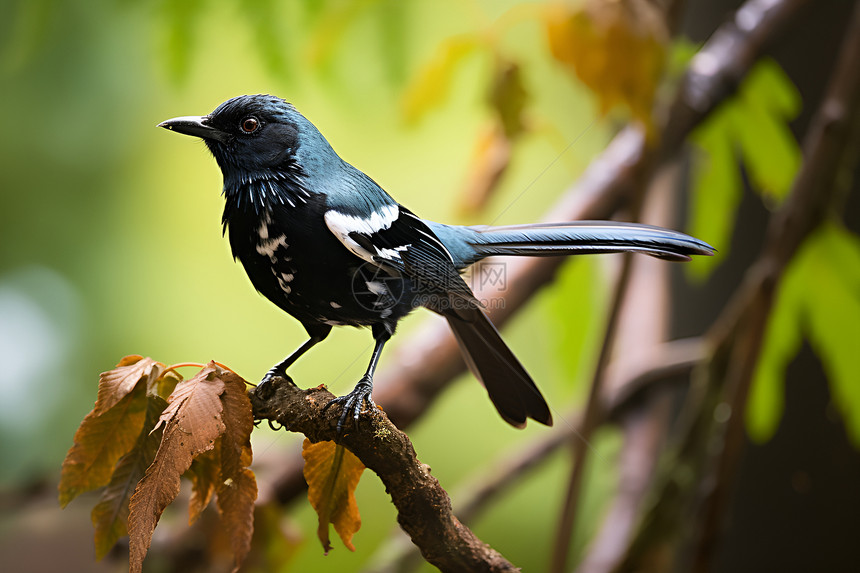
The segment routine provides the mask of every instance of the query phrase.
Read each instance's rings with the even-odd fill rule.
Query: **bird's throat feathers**
[[[248,216],[259,217],[262,213],[279,208],[295,208],[306,203],[310,195],[303,183],[303,179],[298,169],[268,169],[251,173],[236,168],[223,171],[224,175],[223,195],[225,199],[225,206],[222,218],[224,231],[235,217],[243,218]]]

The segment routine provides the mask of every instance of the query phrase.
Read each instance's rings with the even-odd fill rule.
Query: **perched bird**
[[[338,432],[351,415],[357,424],[364,403],[373,406],[371,395],[374,374],[382,350],[400,320],[419,305],[446,317],[470,369],[483,384],[502,419],[519,428],[530,418],[551,426],[551,411],[536,385],[503,340],[460,274],[466,267],[491,255],[541,256],[632,251],[677,261],[714,253],[710,245],[684,234],[652,226],[611,222],[576,222],[506,226],[454,226],[424,220],[398,203],[367,175],[339,157],[316,127],[288,102],[270,95],[245,95],[225,101],[209,115],[172,118],[158,125],[173,131],[202,138],[223,173],[225,206],[222,221],[234,258],[242,263],[254,287],[274,304],[301,322],[310,338],[267,373],[262,383],[281,374],[308,350],[326,338],[334,325],[370,327],[376,343],[366,372],[350,393],[329,403],[342,405]]]

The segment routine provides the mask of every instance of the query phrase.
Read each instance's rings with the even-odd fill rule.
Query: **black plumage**
[[[273,96],[257,95],[232,98],[207,116],[181,117],[160,123],[161,127],[202,138],[218,163],[224,178],[225,209],[222,220],[234,257],[241,262],[257,291],[302,323],[310,338],[297,350],[271,369],[263,381],[284,372],[295,360],[328,335],[334,325],[370,326],[376,343],[368,369],[352,392],[331,402],[343,406],[339,430],[350,415],[357,421],[364,402],[371,404],[372,379],[383,346],[394,333],[399,320],[420,305],[446,317],[471,369],[483,383],[495,407],[506,421],[521,428],[529,417],[547,425],[553,421],[548,406],[531,378],[501,338],[460,273],[469,265],[491,255],[528,255],[533,256],[634,251],[672,260],[686,260],[693,254],[712,255],[713,248],[701,241],[674,231],[637,224],[606,222],[582,222],[494,227],[451,226],[423,220],[399,204],[365,174],[340,158],[317,129],[289,103]]]

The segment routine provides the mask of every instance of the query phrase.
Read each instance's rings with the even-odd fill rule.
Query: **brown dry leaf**
[[[464,34],[449,38],[441,43],[430,61],[426,63],[406,88],[403,95],[401,107],[404,118],[409,123],[415,122],[428,111],[443,102],[448,93],[452,77],[457,65],[483,43],[481,37],[471,34]]]
[[[635,117],[650,127],[653,100],[662,72],[668,39],[664,15],[658,7],[648,0],[588,0],[584,6],[572,6],[561,3],[553,3],[544,14],[547,36],[553,57],[569,69],[598,96],[601,115],[620,104],[627,106]]]
[[[153,430],[167,404],[165,400],[157,396],[149,396],[146,411],[145,422],[134,447],[120,459],[115,468],[110,482],[102,494],[100,502],[94,507],[91,516],[95,531],[95,542],[96,558],[101,560],[113,546],[119,538],[127,535],[127,527],[129,512],[129,501],[136,486],[154,459],[162,436],[161,429]]]
[[[247,468],[252,462],[250,435],[253,428],[253,417],[251,404],[246,392],[245,383],[240,377],[231,372],[221,372],[225,385],[225,390],[221,397],[223,408],[223,418],[226,428],[220,442],[220,460],[221,468],[220,479],[217,486],[218,506],[222,517],[223,527],[230,532],[236,571],[250,550],[254,527],[254,505],[257,495],[257,486],[254,474]]]
[[[184,475],[192,484],[192,491],[189,502],[189,525],[195,523],[209,504],[215,492],[220,476],[220,447],[221,439],[219,438],[214,448],[195,457],[190,468]]]
[[[217,439],[226,429],[221,417],[223,408],[220,398],[225,389],[225,384],[218,375],[216,367],[209,365],[192,378],[177,385],[155,428],[163,427],[162,441],[154,460],[135,490],[130,503],[129,529],[130,571],[135,572],[141,571],[143,560],[151,542],[152,534],[163,511],[179,492],[181,475],[191,466],[194,457],[213,448]]]
[[[74,442],[63,463],[59,488],[59,499],[61,506],[65,507],[70,501],[80,494],[106,485],[110,482],[115,466],[119,459],[134,447],[144,423],[147,405],[146,384],[137,384],[129,389],[122,398],[100,414],[93,410],[84,419],[75,434]],[[141,376],[136,375],[139,382]]]
[[[305,438],[302,453],[305,463],[303,473],[308,486],[308,499],[318,515],[318,535],[326,554],[331,548],[329,533],[329,524],[331,523],[347,548],[354,551],[351,539],[361,526],[361,521],[354,493],[365,466],[354,454],[345,448],[330,441],[312,443]]]
[[[100,375],[99,385],[96,403],[93,412],[97,414],[102,414],[111,408],[133,389],[143,378],[148,384],[153,380],[159,377],[164,370],[164,366],[150,358],[144,358],[138,355],[131,355],[125,357],[120,361],[115,369],[105,372]]]

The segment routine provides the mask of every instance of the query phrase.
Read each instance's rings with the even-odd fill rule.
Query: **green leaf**
[[[847,434],[856,447],[860,448],[860,370],[857,365],[858,342],[860,338],[860,240],[840,227],[829,225],[818,232],[808,254],[810,270],[807,276],[811,291],[805,301],[810,341],[816,353],[821,360],[829,381],[832,397],[845,422]]]
[[[799,113],[801,102],[797,90],[779,66],[767,58],[755,66],[740,88],[737,96],[725,103],[691,135],[690,140],[698,151],[694,158],[691,207],[691,233],[717,246],[718,256],[697,258],[687,269],[695,279],[705,279],[728,252],[732,228],[742,189],[738,161],[742,162],[750,178],[753,187],[768,203],[778,203],[787,196],[801,163],[801,151],[787,123]]]
[[[860,339],[860,239],[836,224],[830,222],[814,233],[800,249],[784,275],[769,322],[763,347],[754,378],[746,414],[747,428],[753,440],[764,441],[773,436],[781,416],[783,399],[782,383],[787,366],[799,350],[802,333],[809,338],[812,348],[821,360],[829,383],[833,400],[844,419],[848,437],[860,449],[860,371],[857,367],[857,344]]]
[[[742,196],[742,183],[728,129],[730,111],[724,107],[716,112],[711,120],[690,137],[696,147],[693,159],[692,192],[690,222],[690,231],[693,235],[719,247],[715,257],[696,257],[687,268],[690,275],[699,280],[704,280],[729,252],[734,217]]]
[[[733,137],[738,143],[740,153],[754,188],[766,198],[778,203],[787,196],[801,163],[801,152],[798,144],[788,125],[789,121],[798,115],[801,105],[800,96],[788,77],[774,61],[765,59],[754,68],[740,90],[739,97],[728,107]]]
[[[415,123],[430,110],[442,104],[447,96],[454,73],[460,63],[482,46],[484,39],[480,36],[473,33],[450,37],[439,44],[433,57],[423,65],[404,90],[401,102],[403,117],[407,123]]]
[[[762,443],[772,438],[779,424],[784,408],[784,382],[786,370],[800,348],[802,340],[802,304],[806,290],[806,269],[802,261],[796,258],[783,276],[769,319],[762,348],[753,378],[746,410],[746,425],[750,439],[755,442]]]

